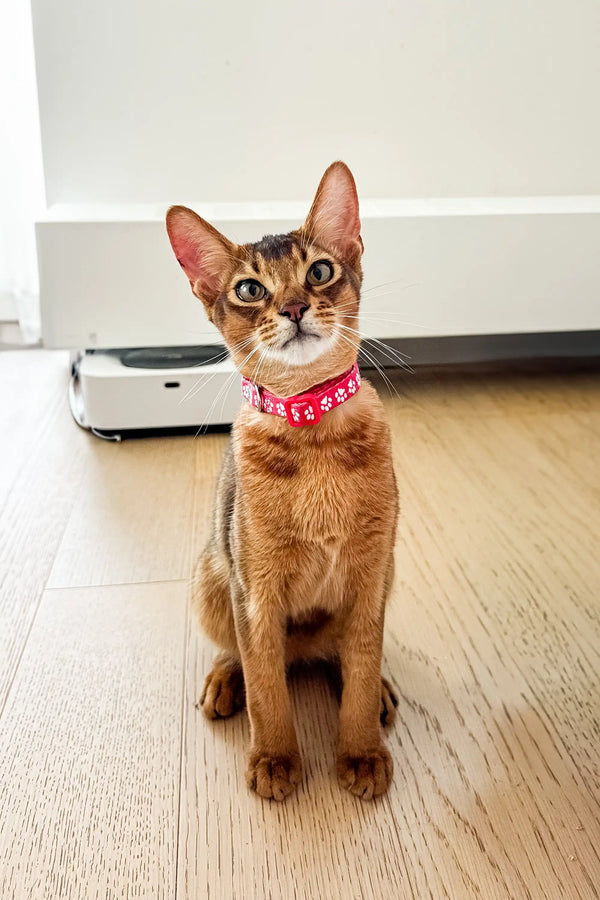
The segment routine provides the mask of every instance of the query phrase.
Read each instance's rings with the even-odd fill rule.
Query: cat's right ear
[[[189,280],[193,293],[205,303],[209,316],[213,304],[220,291],[231,267],[235,246],[211,225],[190,209],[182,206],[172,206],[166,214],[166,226],[171,245],[177,259]]]

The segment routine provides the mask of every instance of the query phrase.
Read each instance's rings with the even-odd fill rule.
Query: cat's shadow
[[[296,663],[289,669],[287,678],[296,730],[302,756],[305,776],[303,784],[315,785],[321,781],[329,782],[335,767],[335,753],[342,688],[341,674],[338,664],[321,660]],[[216,755],[238,770],[243,771],[250,735],[247,710],[245,709],[228,719],[206,720],[198,710],[197,726],[209,728]],[[209,652],[205,645],[200,650],[198,672],[199,697],[204,674],[211,668]]]
[[[342,686],[341,677],[337,666],[320,660],[308,663],[295,664],[291,669],[288,676],[288,682],[298,737],[303,756],[306,773],[311,780],[320,777],[329,777],[335,762],[335,750]]]
[[[290,668],[287,679],[296,729],[306,774],[311,780],[320,776],[329,776],[335,760],[335,749],[342,685],[339,669],[336,665],[319,660],[310,662],[296,663]],[[202,720],[211,729],[212,737],[221,747],[224,753],[243,758],[250,738],[247,710],[245,709],[225,720]]]

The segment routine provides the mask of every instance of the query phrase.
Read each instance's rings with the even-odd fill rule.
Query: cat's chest
[[[363,504],[362,499],[365,476],[357,477],[357,473],[347,469],[338,461],[322,458],[311,461],[306,460],[300,463],[295,474],[287,484],[272,486],[278,495],[276,520],[285,524],[296,537],[308,541],[343,540],[351,534],[358,514]]]
[[[372,461],[343,446],[303,447],[299,453],[285,445],[272,444],[259,447],[251,444],[241,448],[239,463],[243,502],[254,527],[284,541],[300,541],[309,543],[346,542],[355,533],[358,522],[370,506],[376,479]]]

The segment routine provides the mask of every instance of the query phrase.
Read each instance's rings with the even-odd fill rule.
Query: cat
[[[207,678],[199,704],[208,718],[225,718],[247,704],[252,737],[246,774],[248,786],[264,797],[282,801],[302,779],[302,766],[286,680],[287,666],[295,661],[320,658],[338,662],[342,688],[337,747],[337,775],[342,786],[366,800],[383,793],[391,781],[393,764],[382,738],[381,723],[393,719],[397,701],[388,682],[381,675],[384,610],[393,575],[393,551],[398,513],[398,496],[392,461],[390,434],[376,390],[358,373],[356,333],[362,277],[362,244],[357,191],[350,169],[338,160],[325,171],[304,225],[288,234],[266,236],[255,244],[235,245],[189,208],[172,206],[165,222],[174,254],[244,377],[245,401],[236,420],[219,479],[212,537],[194,569],[192,602],[205,632],[222,648]]]

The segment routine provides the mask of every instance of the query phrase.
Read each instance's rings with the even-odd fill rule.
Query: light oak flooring
[[[299,792],[280,805],[249,795],[243,780],[247,717],[209,724],[194,707],[214,651],[189,620],[187,581],[192,560],[207,535],[214,483],[227,436],[167,437],[106,443],[79,430],[67,411],[67,356],[38,351],[0,353],[0,896],[3,900],[161,898],[360,898],[585,900],[600,896],[600,376],[592,371],[566,374],[399,373],[391,376],[400,396],[383,394],[392,428],[403,512],[397,542],[397,580],[388,611],[384,667],[400,697],[398,721],[387,737],[396,765],[390,794],[369,805],[338,789],[333,773],[337,704],[326,682],[316,674],[293,681],[292,691],[306,773]]]

